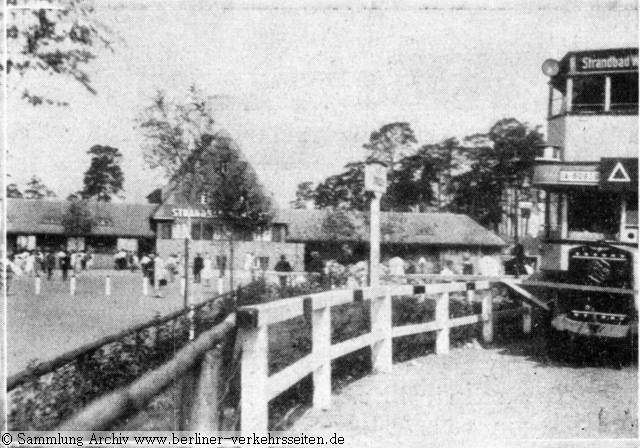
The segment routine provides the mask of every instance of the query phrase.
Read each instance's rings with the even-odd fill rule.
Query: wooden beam
[[[539,299],[534,296],[530,293],[514,283],[509,281],[503,281],[502,283],[514,290],[517,293],[527,300],[531,302],[537,306],[549,312],[551,311],[550,307],[546,303]]]

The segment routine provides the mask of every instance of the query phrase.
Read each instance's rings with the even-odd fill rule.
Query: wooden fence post
[[[484,342],[493,342],[493,295],[492,290],[488,290],[483,297],[482,302],[483,329],[483,338]]]
[[[35,277],[35,293],[36,295],[40,295],[41,289],[41,279],[39,275]]]
[[[372,344],[372,365],[375,372],[390,372],[392,368],[392,301],[390,287],[386,287],[383,296],[371,297],[371,330],[378,340]]]
[[[243,328],[239,331],[242,342],[241,377],[241,405],[240,409],[241,417],[241,431],[246,432],[266,433],[268,427],[268,401],[266,393],[266,386],[268,374],[268,334],[266,324],[252,328]]]
[[[105,295],[107,296],[111,295],[111,279],[109,275],[107,275],[105,281]]]
[[[441,355],[449,354],[450,346],[449,310],[449,292],[445,292],[440,295],[436,301],[435,319],[440,329],[436,331],[436,354]]]
[[[532,331],[532,305],[523,302],[522,305],[526,310],[525,314],[523,314],[523,323],[522,321],[523,329],[523,333],[526,334],[530,334]]]
[[[313,382],[314,388],[313,403],[314,407],[325,409],[329,407],[331,402],[331,361],[329,352],[331,343],[331,329],[330,306],[326,306],[312,311],[312,355],[316,360],[321,360],[321,364],[313,371]]]

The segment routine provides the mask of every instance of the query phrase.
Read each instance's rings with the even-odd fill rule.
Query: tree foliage
[[[15,199],[19,199],[23,198],[23,195],[19,188],[17,184],[13,183],[9,184],[7,184],[6,189],[6,197],[9,198]]]
[[[345,210],[341,210],[332,210],[327,213],[321,224],[321,231],[329,240],[334,242],[354,237],[356,228],[351,218]]]
[[[452,137],[436,143],[424,144],[414,151],[412,147],[415,137],[408,123],[394,123],[384,126],[371,134],[370,141],[364,145],[368,152],[365,158],[385,161],[388,165],[388,189],[381,202],[381,209],[388,211],[445,211],[467,214],[485,226],[496,228],[503,218],[502,201],[503,195],[507,188],[516,189],[523,199],[530,195],[529,188],[524,185],[534,161],[537,148],[544,141],[538,126],[533,128],[513,118],[499,120],[485,133],[474,134],[460,141]],[[367,200],[364,190],[364,161],[347,164],[343,172],[328,177],[311,192],[305,191],[306,197],[312,197],[317,208],[367,210]]]
[[[151,104],[144,109],[137,119],[137,123],[145,138],[143,146],[144,158],[148,165],[153,169],[160,168],[168,178],[172,178],[175,174],[185,163],[194,150],[202,150],[202,143],[215,134],[213,113],[210,99],[196,85],[191,85],[183,98],[174,99],[169,96],[166,91],[159,90],[151,100]]]
[[[59,8],[37,9],[24,7],[18,0],[7,0],[7,48],[6,71],[9,77],[9,85],[22,87],[21,96],[33,105],[46,104],[66,105],[67,102],[45,98],[41,93],[32,91],[27,87],[21,86],[20,80],[32,73],[43,73],[70,78],[81,85],[89,92],[96,93],[87,70],[88,64],[97,57],[98,48],[112,49],[113,33],[103,24],[96,20],[94,2],[89,0],[61,0],[51,3]]]
[[[56,198],[55,192],[48,188],[42,181],[38,176],[33,175],[23,191],[23,199],[34,199],[38,200],[47,199],[51,199]]]
[[[304,209],[308,208],[308,205],[314,203],[315,191],[314,192],[313,182],[307,181],[299,184],[296,191],[296,199],[290,202],[291,208],[296,209]]]
[[[417,142],[414,132],[409,124],[405,122],[395,122],[383,125],[380,129],[372,132],[368,142],[363,145],[367,153],[367,160],[375,160],[383,162],[392,167],[399,158],[406,156],[411,149],[411,144]]]
[[[92,214],[89,209],[88,204],[86,201],[75,200],[70,202],[65,213],[62,217],[61,222],[63,228],[66,234],[70,236],[81,236],[89,234],[91,232],[94,222]]]
[[[110,202],[113,197],[118,195],[123,190],[124,176],[120,163],[122,156],[118,149],[108,146],[94,145],[87,153],[92,155],[90,166],[84,174],[84,187],[80,194],[83,199],[95,198],[99,201]]]
[[[236,233],[252,232],[263,228],[269,224],[273,213],[272,201],[259,181],[255,172],[244,158],[238,146],[226,132],[220,132],[216,136],[204,135],[203,139],[174,176],[182,184],[183,192],[191,201],[206,194],[207,202],[213,213],[229,231]]]

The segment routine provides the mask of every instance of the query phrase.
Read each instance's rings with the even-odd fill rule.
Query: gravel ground
[[[105,271],[82,273],[78,278],[76,296],[69,295],[69,285],[58,278],[54,281],[42,280],[41,295],[36,296],[34,292],[34,278],[22,276],[13,279],[7,301],[7,345],[8,375],[16,373],[25,368],[30,361],[45,361],[70,350],[150,319],[157,314],[164,315],[182,308],[184,301],[180,294],[178,281],[169,285],[163,293],[163,298],[155,298],[150,288],[150,296],[142,296],[142,277],[140,273],[111,271],[112,295],[104,296]],[[215,295],[214,286],[203,290],[201,285],[194,294],[196,302]]]
[[[333,398],[332,407],[326,411],[311,409],[293,426],[292,433],[320,434],[335,433],[345,438],[347,447],[415,446],[638,446],[638,442],[622,441],[592,443],[585,439],[638,438],[638,373],[636,361],[618,369],[610,362],[602,365],[580,366],[550,360],[545,356],[544,339],[515,342],[505,347],[481,349],[468,348],[454,349],[449,356],[428,356],[394,365],[392,373],[371,375],[349,385]],[[576,439],[573,443],[557,439]]]

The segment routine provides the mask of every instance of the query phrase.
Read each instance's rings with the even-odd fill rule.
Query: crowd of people
[[[76,251],[73,250],[69,251],[62,248],[57,251],[48,249],[44,250],[29,250],[23,249],[14,254],[10,254],[8,258],[8,267],[14,275],[41,276],[45,276],[49,280],[54,280],[56,276],[55,271],[60,270],[62,280],[67,280],[70,272],[80,273],[91,268],[94,260],[94,255],[89,251],[80,250]]]

